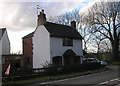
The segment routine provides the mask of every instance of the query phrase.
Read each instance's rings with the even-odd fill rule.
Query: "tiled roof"
[[[34,33],[34,32],[31,33],[23,37],[23,39],[26,38],[33,37]]]
[[[77,39],[82,39],[82,37],[76,29],[70,26],[63,25],[49,22],[46,22],[44,25],[50,34],[50,36],[55,37],[59,37],[66,38],[64,37]]]
[[[7,28],[0,28],[0,41],[2,37],[6,29]]]
[[[78,39],[82,39],[82,37],[76,29],[70,26],[63,25],[50,22],[46,22],[44,25],[46,29],[47,29],[50,34],[51,37],[54,37],[67,38],[65,37],[69,38]],[[29,34],[28,35],[23,37],[24,38],[34,37],[33,36],[34,32],[33,32]]]

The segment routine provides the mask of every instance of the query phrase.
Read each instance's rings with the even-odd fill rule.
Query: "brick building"
[[[24,63],[26,67],[26,68],[31,69],[33,66],[33,45],[32,41],[33,33],[35,32],[33,32],[22,38],[23,40],[23,51]]]

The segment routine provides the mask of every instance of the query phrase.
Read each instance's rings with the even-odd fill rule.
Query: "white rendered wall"
[[[2,55],[6,55],[10,54],[10,42],[8,36],[7,31],[5,31],[0,41],[0,47],[2,47]]]
[[[10,42],[8,36],[7,31],[5,31],[0,41],[0,86],[1,86],[2,82],[2,55],[6,55],[10,54]],[[2,34],[1,32],[0,35]]]
[[[0,39],[0,86],[2,85],[2,41]],[[2,36],[2,32],[0,32],[0,38]]]
[[[52,37],[50,39],[50,49],[51,61],[52,64],[52,57],[57,56],[62,56],[66,50],[71,49],[77,54],[75,55],[83,56],[82,42],[82,40],[78,40],[74,39],[73,42],[73,46],[71,47],[67,46],[63,46],[62,38],[58,38]]]
[[[45,27],[42,25],[38,27],[35,32],[33,38],[33,68],[40,68],[44,65],[45,65],[46,62],[50,63],[50,39],[49,34]]]

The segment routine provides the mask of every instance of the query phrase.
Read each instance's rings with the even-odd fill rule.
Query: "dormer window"
[[[71,38],[63,38],[63,46],[73,46],[73,39]]]

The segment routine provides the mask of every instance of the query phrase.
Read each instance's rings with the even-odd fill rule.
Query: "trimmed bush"
[[[64,73],[78,72],[88,71],[89,70],[93,70],[101,68],[101,67],[100,63],[83,63],[85,64],[71,65],[59,67],[55,66],[50,66],[45,69],[46,74],[51,75],[56,75]]]
[[[67,73],[70,72],[80,72],[90,70],[99,69],[101,67],[100,63],[83,63],[85,64],[74,65],[68,66],[64,66],[62,70],[63,71]]]

